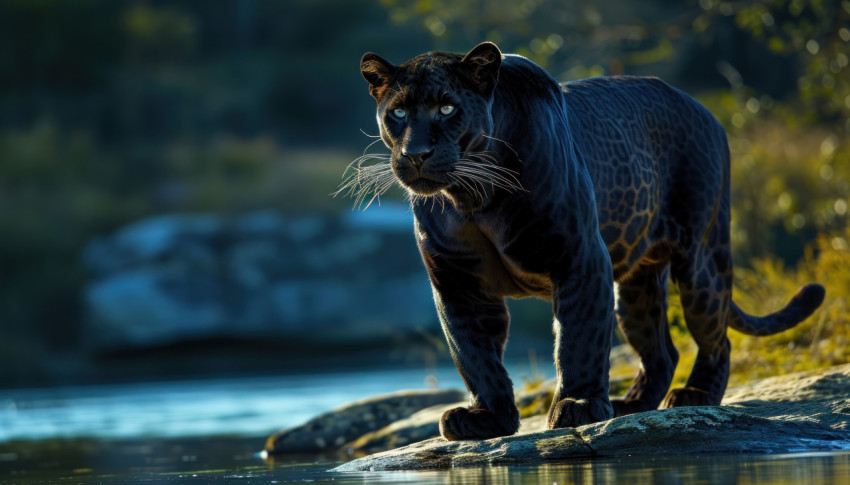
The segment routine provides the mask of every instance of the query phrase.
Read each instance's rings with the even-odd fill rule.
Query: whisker
[[[520,175],[515,171],[498,165],[494,165],[488,162],[482,162],[472,159],[460,159],[459,163],[467,162],[463,165],[470,167],[473,167],[482,170],[488,171],[492,173],[497,173],[501,176],[512,179],[518,183],[517,175]]]
[[[475,152],[464,154],[466,158],[461,158],[458,162],[465,162],[469,165],[493,172],[497,172],[510,179],[518,185],[521,185],[517,177],[519,172],[503,166],[499,164],[497,159],[491,154],[487,152]]]
[[[469,163],[465,160],[462,160],[455,165],[454,170],[465,174],[474,175],[492,184],[505,189],[511,192],[526,191],[514,174],[515,172],[509,170],[502,167],[492,166],[483,164]]]
[[[458,172],[454,172],[450,174],[447,174],[450,178],[463,187],[472,195],[483,203],[484,201],[484,194],[478,190],[478,184],[475,183],[470,176]]]
[[[338,188],[331,196],[335,197],[341,195],[353,198],[353,209],[367,210],[376,200],[380,205],[380,198],[396,181],[390,162],[390,154],[372,154],[363,155],[354,159],[346,168],[343,173],[343,179]],[[380,140],[375,140],[370,146]]]
[[[489,152],[468,152],[463,154],[468,160],[470,159],[473,161],[480,162],[491,166],[498,167],[505,170],[509,170],[516,173],[516,171],[507,168],[499,164],[498,159],[494,155]]]
[[[373,141],[368,145],[365,148],[363,153],[364,153],[365,156],[367,150],[377,143],[382,141],[381,137],[376,135],[377,139]],[[366,136],[370,136],[372,135],[368,135]]]
[[[498,160],[492,155],[486,152],[474,152],[470,153],[465,154],[471,158],[478,160],[484,161],[498,166]]]
[[[506,141],[490,135],[484,134],[486,133],[481,133],[482,136],[491,140],[499,142],[506,146],[517,158],[521,163],[521,160],[518,154],[508,142]]]
[[[448,173],[447,176],[454,184],[459,185],[465,190],[471,194],[475,194],[475,189],[469,185],[466,181],[460,174],[454,173]]]
[[[507,190],[511,190],[510,187],[501,184],[488,179],[476,174],[464,173],[463,174],[464,177],[473,184],[482,188],[482,192],[487,190],[485,185],[490,185],[491,189],[498,187]]]
[[[479,199],[483,202],[484,200],[484,196],[486,191],[486,187],[483,182],[481,178],[473,175],[466,174],[466,179],[475,187],[475,192]],[[492,189],[492,183],[491,186]]]
[[[343,172],[343,179],[338,188],[332,195],[335,197],[340,195],[353,198],[353,209],[366,210],[376,202],[380,205],[380,197],[398,182],[390,163],[391,154],[379,153],[366,153],[370,148],[381,140],[380,135],[363,134],[376,139],[367,146],[363,154],[352,161]],[[486,151],[471,152],[467,151],[453,165],[450,172],[445,174],[451,183],[481,202],[487,200],[487,194],[499,189],[512,193],[526,191],[519,179],[520,174],[516,170],[500,165],[498,157],[493,153]],[[445,210],[446,199],[443,193],[426,196],[419,195],[409,191],[405,191],[409,201],[414,205],[431,198],[431,212],[435,209],[439,200],[441,211]],[[515,151],[507,142],[482,133],[482,136],[502,143],[516,155]]]
[[[492,187],[498,187],[510,192],[515,192],[514,187],[492,179],[484,177],[480,175],[474,173],[464,172],[456,172],[461,174],[468,180],[478,185],[488,184]]]
[[[374,160],[378,160],[380,165],[384,162],[389,162],[389,155],[375,154],[364,154],[353,161],[349,164],[343,172],[343,178],[346,178],[346,176],[350,170],[360,170],[364,168],[363,165],[366,161]]]

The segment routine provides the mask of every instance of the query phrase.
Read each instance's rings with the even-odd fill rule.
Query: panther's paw
[[[549,413],[547,427],[550,429],[570,427],[574,427],[610,419],[614,416],[612,405],[608,398],[600,398],[578,399],[566,398],[562,399],[553,405]]]
[[[440,434],[448,441],[476,439],[485,439],[514,434],[518,428],[512,429],[507,429],[503,426],[492,412],[486,409],[470,409],[459,407],[447,411],[442,415],[439,425]]]
[[[711,395],[706,391],[692,387],[672,389],[662,403],[660,408],[667,408],[687,406],[698,406],[713,405],[720,404],[711,399]]]

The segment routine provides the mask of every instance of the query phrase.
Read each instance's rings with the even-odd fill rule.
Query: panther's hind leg
[[[615,415],[618,416],[656,409],[668,391],[678,360],[678,354],[671,340],[667,319],[667,281],[670,265],[659,265],[645,269],[617,285],[616,317],[628,343],[633,347],[640,356],[641,366],[634,382],[624,398],[613,400]]]
[[[725,391],[729,375],[730,357],[730,345],[727,335],[727,322],[732,290],[732,259],[728,239],[728,228],[719,232],[727,235],[719,241],[713,240],[713,244],[696,246],[685,258],[674,258],[673,275],[680,291],[683,310],[687,326],[698,347],[698,353],[685,388],[673,389],[663,402],[662,407],[697,405],[719,405]]]

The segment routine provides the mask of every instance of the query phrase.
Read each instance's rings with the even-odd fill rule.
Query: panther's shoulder
[[[659,113],[668,112],[686,112],[691,116],[707,119],[714,119],[707,110],[689,94],[669,84],[658,77],[617,75],[619,76],[604,76],[571,81],[560,84],[565,103],[569,110],[596,112],[624,110]]]
[[[637,90],[648,89],[654,91],[660,91],[670,93],[678,93],[680,91],[658,77],[650,76],[616,75],[610,76],[602,76],[584,79],[574,80],[560,83],[561,89],[566,93],[576,92],[580,93],[593,91],[630,90]]]

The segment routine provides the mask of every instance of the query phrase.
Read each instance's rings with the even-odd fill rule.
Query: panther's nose
[[[402,155],[408,158],[412,162],[414,166],[418,168],[422,165],[424,161],[432,155],[434,151],[433,147],[423,148],[418,147],[413,149],[403,148],[402,151]]]

